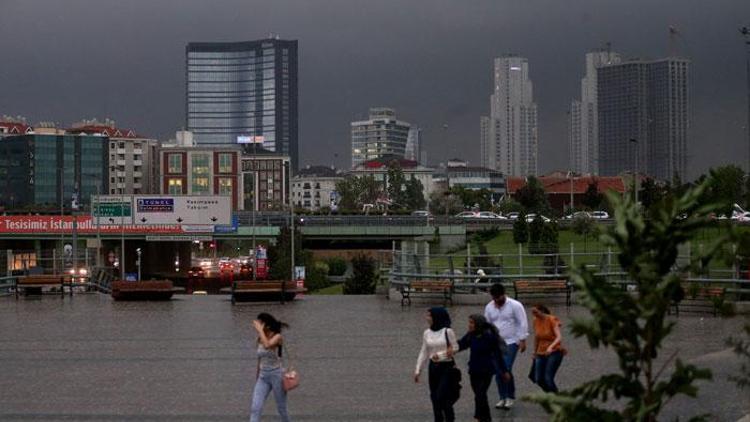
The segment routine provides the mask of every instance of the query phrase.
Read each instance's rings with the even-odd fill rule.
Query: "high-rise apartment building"
[[[581,82],[580,100],[573,100],[570,107],[569,138],[569,150],[570,170],[582,174],[598,174],[598,114],[597,91],[597,69],[602,66],[621,63],[620,54],[605,50],[586,53],[586,70]]]
[[[685,179],[687,167],[687,145],[690,134],[691,120],[690,59],[671,57],[654,61],[634,60],[598,68],[598,120],[599,142],[599,174],[609,176],[635,170],[660,180],[671,180],[675,177]]]
[[[480,116],[480,156],[481,166],[486,168],[489,167],[489,154],[490,132],[491,119],[487,116]]]
[[[528,73],[528,62],[526,58],[511,55],[494,59],[494,91],[492,95],[489,121],[481,124],[489,123],[489,136],[486,145],[486,154],[481,163],[486,163],[487,167],[498,170],[507,175],[527,176],[537,174],[537,148],[538,142],[537,119],[537,107],[533,100],[533,86]]]
[[[393,156],[404,158],[411,125],[405,122],[397,120],[395,110],[388,108],[370,108],[369,120],[351,122],[352,152],[352,167],[366,161],[381,158],[385,156]]]
[[[186,128],[194,134],[197,145],[218,145],[225,146],[239,142],[252,143],[257,147],[256,153],[272,153],[289,155],[294,169],[298,167],[298,66],[297,41],[271,38],[256,41],[242,42],[201,42],[189,43],[186,48]],[[252,146],[245,144],[245,150],[252,151]]]

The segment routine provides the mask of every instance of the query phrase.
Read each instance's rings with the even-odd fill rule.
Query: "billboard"
[[[174,196],[152,195],[133,195],[133,223],[147,225],[158,224],[175,224],[195,226],[200,225],[231,225],[231,198],[227,196]]]
[[[181,226],[177,224],[149,225],[133,224],[105,223],[105,218],[101,217],[98,226],[95,219],[87,215],[74,216],[44,215],[17,215],[0,217],[0,234],[57,234],[61,233],[72,234],[75,219],[76,231],[80,234],[94,234],[98,233],[111,235],[116,234],[181,234],[185,232]]]

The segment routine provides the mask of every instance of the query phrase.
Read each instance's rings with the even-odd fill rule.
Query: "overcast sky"
[[[660,57],[668,52],[668,26],[673,25],[683,33],[678,43],[679,53],[694,59],[694,123],[689,148],[689,175],[694,176],[713,166],[733,162],[745,165],[748,154],[746,135],[746,88],[743,44],[737,28],[750,24],[750,0],[265,0],[0,0],[0,114],[23,115],[31,122],[54,121],[66,126],[83,118],[113,118],[118,125],[166,141],[184,124],[184,46],[191,41],[242,41],[262,38],[272,31],[285,39],[300,40],[300,164],[350,164],[349,121],[365,116],[370,106],[393,106],[401,119],[423,127],[429,163],[437,163],[453,155],[479,162],[479,117],[488,113],[493,57],[510,52],[528,57],[539,115],[539,159],[541,172],[567,168],[566,112],[571,99],[578,95],[585,51],[612,43],[612,49],[627,56]]]

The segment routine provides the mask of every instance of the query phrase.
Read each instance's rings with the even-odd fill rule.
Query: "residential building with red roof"
[[[629,190],[628,176],[607,176],[609,177],[587,175],[581,176],[576,174],[571,178],[565,173],[557,172],[546,175],[537,177],[545,189],[550,206],[554,209],[562,212],[569,208],[571,204],[571,191],[572,193],[574,207],[581,202],[590,184],[596,184],[598,192],[603,194],[608,191],[613,191],[622,194]],[[512,197],[527,183],[527,178],[519,177],[508,177],[506,181],[508,194]]]

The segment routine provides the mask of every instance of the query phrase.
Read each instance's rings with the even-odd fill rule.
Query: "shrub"
[[[329,266],[324,262],[317,261],[307,270],[306,274],[305,287],[310,291],[314,291],[329,287],[331,283],[328,280]]]
[[[325,260],[326,265],[327,263],[328,269],[328,275],[335,276],[341,276],[345,274],[347,267],[347,263],[345,259],[340,257],[332,257]]]
[[[529,229],[525,214],[521,213],[513,224],[513,237],[514,243],[519,244],[524,244],[528,242],[529,238]]]
[[[376,261],[371,257],[363,254],[359,254],[352,259],[353,273],[345,282],[343,288],[343,293],[347,295],[370,294],[374,294],[379,277]]]

